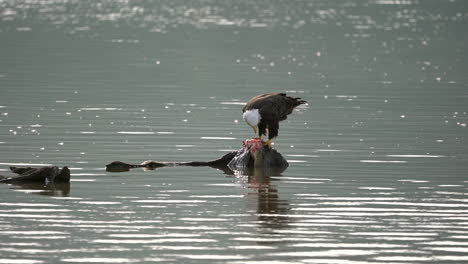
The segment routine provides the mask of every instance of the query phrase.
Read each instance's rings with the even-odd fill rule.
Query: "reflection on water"
[[[10,188],[12,189],[19,192],[30,193],[34,193],[42,195],[61,196],[68,196],[70,192],[70,183],[51,183],[47,184],[27,183],[16,183]]]
[[[112,184],[115,191],[113,196],[74,196],[34,201],[36,196],[25,196],[15,197],[3,194],[0,215],[4,226],[0,232],[2,236],[2,255],[8,255],[10,251],[21,252],[24,260],[38,260],[44,263],[52,259],[65,262],[85,262],[93,259],[112,262],[143,262],[161,258],[163,262],[186,261],[282,261],[287,262],[307,258],[319,263],[341,259],[382,263],[392,259],[399,262],[411,262],[422,259],[437,262],[465,260],[466,246],[466,227],[463,223],[467,218],[463,186],[441,187],[430,182],[412,183],[416,187],[433,187],[422,192],[406,190],[407,181],[385,181],[394,188],[361,188],[362,181],[352,184],[345,178],[324,179],[312,189],[300,182],[307,180],[292,176],[283,181],[280,177],[257,176],[219,177],[203,177],[188,189],[180,189],[184,183],[172,180],[172,185],[164,184],[168,179],[155,179],[145,173],[124,181],[115,178],[103,180],[105,184]],[[155,187],[140,188],[139,183],[131,182],[143,178],[140,183],[155,185]],[[176,172],[167,174],[168,177],[185,177]],[[85,249],[79,241],[72,242],[78,238],[86,243]],[[92,188],[92,185],[85,184],[77,187]],[[379,181],[371,181],[367,184],[379,184]],[[69,241],[65,249],[62,241]]]
[[[466,263],[468,253],[467,163],[468,157],[466,125],[468,121],[467,38],[466,29],[468,14],[465,1],[409,0],[319,1],[54,1],[0,1],[0,174],[5,174],[8,166],[70,166],[71,185],[0,185],[0,263],[341,263]],[[254,135],[241,118],[243,103],[252,96],[266,92],[285,92],[299,95],[310,103],[308,111],[300,110],[280,124],[280,132],[274,146],[290,163],[288,170],[281,173],[248,172],[238,173],[203,167],[177,167],[148,171],[136,169],[118,174],[106,172],[104,166],[115,159],[136,163],[146,160],[169,161],[211,160],[240,147],[241,140]]]
[[[275,234],[273,230],[287,229],[291,219],[287,217],[290,208],[287,200],[281,200],[279,196],[279,192],[276,185],[270,183],[270,176],[256,177],[255,178],[249,177],[249,182],[250,186],[257,186],[258,206],[257,212],[259,225],[266,230],[261,235],[273,235]]]

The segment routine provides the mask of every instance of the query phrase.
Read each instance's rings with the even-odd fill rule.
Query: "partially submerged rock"
[[[280,153],[273,149],[269,146],[265,145],[261,140],[256,138],[251,138],[253,139],[244,140],[242,150],[241,148],[227,165],[230,169],[235,170],[239,170],[243,171],[252,168],[264,168],[285,169],[289,166],[288,162],[284,159]]]
[[[227,174],[233,174],[238,173],[250,175],[255,171],[259,173],[271,175],[283,172],[289,165],[287,161],[283,158],[281,154],[269,146],[264,144],[260,139],[252,138],[253,139],[244,140],[242,148],[239,150],[230,152],[217,159],[209,161],[172,162],[150,161],[145,161],[140,164],[134,164],[117,161],[112,162],[106,165],[106,170],[110,172],[119,172],[128,171],[133,168],[142,168],[151,170],[162,167],[185,166],[207,166],[222,170]]]
[[[0,183],[41,183],[46,185],[50,183],[68,183],[70,180],[70,171],[67,166],[60,169],[56,166],[47,166],[39,168],[25,167],[10,167],[10,170],[14,173],[18,174],[17,176],[9,177],[4,176],[0,176]]]

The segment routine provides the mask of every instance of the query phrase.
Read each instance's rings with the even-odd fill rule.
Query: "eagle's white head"
[[[261,119],[261,117],[258,109],[250,109],[252,110],[248,110],[243,113],[243,118],[250,126],[254,128],[257,127]]]

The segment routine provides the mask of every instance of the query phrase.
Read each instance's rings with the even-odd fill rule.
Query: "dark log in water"
[[[264,144],[261,140],[254,138],[243,141],[243,147],[239,150],[230,152],[217,159],[209,161],[172,162],[152,161],[145,161],[140,164],[134,164],[117,161],[112,162],[106,165],[106,170],[110,172],[121,172],[128,171],[133,168],[142,168],[151,170],[162,167],[187,166],[207,166],[222,170],[227,174],[241,173],[250,175],[255,171],[261,170],[263,174],[278,174],[285,170],[289,165],[279,152]]]
[[[220,158],[215,160],[209,161],[201,161],[179,162],[174,162],[152,161],[150,160],[142,162],[141,164],[134,164],[118,161],[114,161],[106,165],[106,170],[110,172],[119,172],[128,171],[133,168],[143,168],[151,170],[162,167],[187,166],[192,166],[194,167],[201,166],[222,167],[227,165],[235,156],[239,152],[234,151],[226,154]]]
[[[60,169],[56,166],[47,166],[39,168],[25,167],[10,167],[10,170],[14,173],[18,174],[18,176],[8,177],[4,176],[0,176],[0,183],[41,183],[46,185],[52,183],[70,183],[70,171],[67,166]]]

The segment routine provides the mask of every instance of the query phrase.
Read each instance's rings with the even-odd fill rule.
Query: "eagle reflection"
[[[290,208],[288,201],[280,199],[278,190],[276,184],[271,180],[269,176],[261,176],[261,181],[259,182],[259,178],[255,179],[255,183],[257,187],[257,207],[258,221],[262,228],[264,228],[267,230],[273,230],[277,229],[286,228],[290,222],[290,218],[285,216],[289,214]],[[254,186],[252,181],[249,186]],[[255,178],[257,176],[251,176],[251,178]]]
[[[274,176],[280,176],[284,169],[275,171],[270,168],[266,170],[265,168],[253,168],[244,172],[241,175],[238,171],[234,173],[238,177],[244,177],[246,180],[245,184],[249,191],[247,196],[250,209],[251,207],[256,212],[257,222],[260,228],[260,232],[264,235],[276,235],[275,230],[289,228],[289,224],[291,223],[291,218],[287,217],[291,209],[288,201],[280,198],[276,182],[280,182],[280,178]],[[258,244],[270,244],[276,242],[267,242],[263,241]]]

